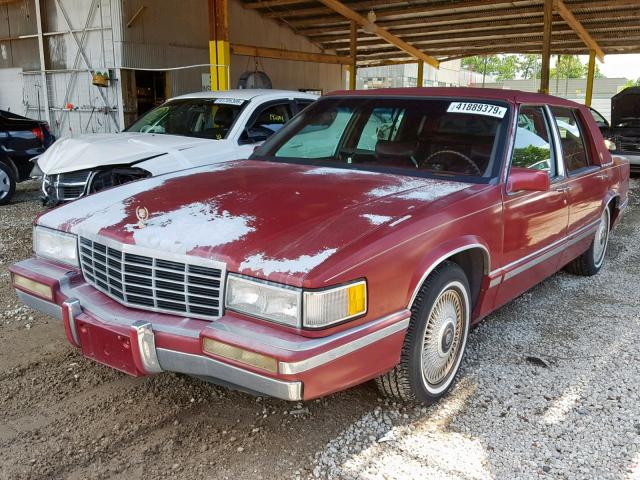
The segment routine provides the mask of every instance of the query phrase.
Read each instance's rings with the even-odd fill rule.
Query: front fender
[[[490,251],[486,242],[480,237],[473,235],[468,235],[449,240],[441,244],[436,248],[428,252],[417,266],[411,280],[407,300],[407,309],[411,307],[422,285],[429,275],[439,265],[449,258],[458,253],[473,249],[478,249],[482,251],[484,260],[483,265],[483,276],[487,276],[491,270],[492,261]]]

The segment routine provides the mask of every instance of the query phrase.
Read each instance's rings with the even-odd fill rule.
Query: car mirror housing
[[[507,191],[510,193],[521,191],[548,191],[550,187],[550,181],[548,173],[543,170],[538,170],[520,167],[512,167],[509,173],[507,184]]]

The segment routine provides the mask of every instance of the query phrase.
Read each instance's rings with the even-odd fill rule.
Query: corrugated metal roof
[[[427,54],[440,60],[495,53],[542,53],[544,0],[408,0],[404,1],[362,0],[343,0],[343,4],[364,17],[372,10],[375,14],[377,26],[385,28],[396,36]],[[304,0],[241,0],[244,8],[256,10],[264,16],[281,21],[322,48],[346,56],[350,55],[349,29],[351,21],[319,2]],[[605,54],[640,53],[640,0],[565,0],[565,4],[590,35],[598,44]],[[414,57],[359,27],[357,52],[358,64],[363,66],[385,63],[415,61]],[[587,54],[589,49],[558,13],[553,14],[551,54]]]

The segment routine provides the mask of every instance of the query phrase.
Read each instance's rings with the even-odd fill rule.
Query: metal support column
[[[350,37],[350,51],[351,61],[349,69],[349,89],[354,90],[358,87],[356,82],[357,78],[357,30],[358,26],[356,22],[352,20],[351,24]]]
[[[210,38],[209,45],[210,58],[211,90],[228,90],[230,87],[230,54],[228,24],[228,7],[227,0],[208,0],[208,7],[209,29]]]
[[[590,107],[592,103],[593,87],[595,71],[595,67],[596,51],[591,49],[589,56],[588,70],[585,100],[585,106]]]
[[[44,103],[44,109],[45,119],[49,124],[52,127],[51,121],[49,99],[48,83],[46,73],[46,66],[43,37],[43,31],[40,0],[34,0],[35,4],[37,27],[38,46],[41,76],[41,86]],[[40,118],[40,110],[38,114]]]
[[[417,87],[423,87],[424,85],[424,61],[420,60],[419,62],[418,60],[417,82]]]
[[[540,84],[540,93],[549,93],[550,62],[551,50],[552,23],[553,19],[553,0],[545,0],[544,7],[544,12],[543,39],[542,60],[542,64]]]

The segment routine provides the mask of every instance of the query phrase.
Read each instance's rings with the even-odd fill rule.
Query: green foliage
[[[541,56],[536,54],[512,55],[497,55],[493,55],[469,57],[462,60],[462,66],[482,74],[486,70],[486,74],[494,76],[497,81],[521,78],[526,79],[539,79],[542,66]],[[561,55],[558,60],[555,67],[550,70],[550,78],[586,78],[588,71],[588,64],[582,63],[577,55]],[[596,61],[594,78],[603,78],[604,76],[600,71]]]
[[[528,145],[527,147],[515,149],[513,154],[512,163],[513,166],[529,168],[534,168],[540,170],[548,170],[549,166],[550,150],[532,145]]]
[[[625,83],[624,87],[626,88],[631,87],[635,87],[640,86],[640,78],[639,78],[634,81],[635,80],[629,80]]]

